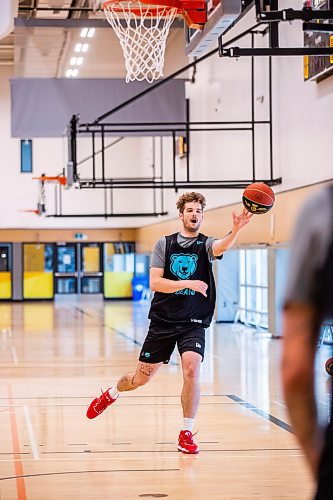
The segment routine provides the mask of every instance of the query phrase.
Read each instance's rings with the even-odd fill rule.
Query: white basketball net
[[[163,6],[149,5],[138,2],[133,3],[127,2],[115,3],[108,3],[104,5],[104,11],[108,21],[114,30],[120,42],[125,60],[126,73],[126,82],[137,80],[141,81],[145,79],[150,83],[163,76],[163,71],[166,42],[170,27],[177,13],[177,9]],[[139,15],[133,14],[132,9],[136,9]],[[148,9],[152,9],[153,13]]]

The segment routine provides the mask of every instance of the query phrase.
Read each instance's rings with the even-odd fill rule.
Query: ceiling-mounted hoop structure
[[[23,210],[24,212],[33,213],[39,216],[45,215],[46,211],[46,203],[45,184],[47,183],[56,184],[56,192],[59,185],[59,190],[61,190],[61,187],[68,187],[67,177],[63,175],[53,176],[49,176],[42,174],[41,176],[31,178],[39,181],[39,189],[37,207],[36,209],[31,209]]]
[[[164,59],[167,39],[171,25],[177,15],[181,15],[190,28],[202,29],[207,19],[206,4],[204,0],[154,0],[150,2],[146,0],[134,1],[107,0],[101,5],[107,19],[114,30],[122,48],[125,61],[126,73],[126,82],[147,80],[150,84],[163,76]]]
[[[251,47],[247,48],[239,47],[231,47],[229,42],[224,43],[223,35],[218,37],[219,56],[223,57],[238,58],[244,56],[256,57],[261,56],[287,56],[333,56],[333,47],[323,47],[319,44],[315,47],[280,47],[279,26],[281,22],[292,22],[296,20],[302,21],[303,25],[303,31],[315,30],[322,31],[331,31],[331,25],[326,23],[333,18],[333,9],[314,9],[306,5],[300,10],[289,8],[279,10],[279,0],[254,0],[256,17],[258,24],[268,26],[269,36],[269,47]],[[248,34],[244,30],[243,35]],[[316,21],[316,23],[311,23],[311,21]]]

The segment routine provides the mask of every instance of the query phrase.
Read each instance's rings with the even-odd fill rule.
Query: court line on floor
[[[55,404],[49,403],[43,404],[30,404],[30,408],[54,408],[58,407],[63,408],[77,407],[82,408],[86,408],[88,404],[81,403],[83,404],[71,404],[53,403]],[[127,408],[131,407],[135,408],[140,406],[147,407],[147,403],[144,402],[140,403],[125,403],[124,398],[122,403],[118,404],[116,408]],[[222,406],[228,406],[235,405],[235,403],[229,402],[217,402],[211,401],[213,402],[202,402],[200,406],[208,406],[212,405],[217,406],[217,405]],[[155,407],[160,406],[179,406],[179,401],[172,403],[151,403],[151,406]],[[25,405],[15,405],[16,408],[21,408]],[[7,411],[9,409],[7,405],[3,411]]]
[[[26,400],[41,399],[89,399],[91,396],[57,396],[51,395],[53,396],[45,396],[23,397],[15,397],[15,400],[19,400],[22,399]],[[126,399],[145,398],[179,398],[179,395],[166,395],[126,395]],[[228,397],[228,394],[201,394],[201,397]],[[4,399],[7,400],[7,397],[0,397],[0,400]]]
[[[117,455],[121,453],[128,454],[141,454],[148,453],[146,454],[159,453],[171,453],[170,449],[161,449],[139,450],[132,450],[127,448],[122,450],[94,450],[72,451],[54,451],[42,452],[42,455],[67,455],[71,454],[80,455],[88,455],[90,456],[102,454],[111,454]],[[201,449],[200,452],[226,452],[230,453],[259,452],[266,451],[270,452],[285,451],[300,451],[300,448],[291,447],[293,448],[255,448],[233,449],[225,448]],[[176,447],[176,443],[170,443],[170,445]],[[179,453],[175,448],[175,456]],[[205,444],[205,442],[198,441],[201,444]],[[168,458],[175,458],[173,456]]]
[[[254,405],[243,400],[242,399],[235,395],[227,395],[230,399],[236,402],[253,412],[271,422],[283,429],[293,434],[292,428],[290,425],[283,421],[264,411],[258,408]]]
[[[15,409],[9,413],[10,417],[11,430],[12,438],[12,443],[14,455],[15,461],[14,459],[15,464],[16,482],[18,500],[27,500],[25,485],[23,470],[23,463],[22,463],[20,447],[18,431]],[[12,406],[14,402],[13,397],[13,393],[12,388],[9,384],[7,388],[8,392],[8,401],[10,406]]]
[[[40,460],[38,449],[32,424],[30,416],[29,408],[27,405],[23,405],[23,409],[26,423],[28,431],[32,453],[34,460]]]
[[[18,359],[16,349],[13,345],[11,348],[13,359],[14,364],[16,365],[20,364],[18,362]]]
[[[286,409],[286,405],[278,401],[272,401],[272,403],[276,404]]]
[[[172,468],[168,469],[117,469],[95,470],[72,471],[56,472],[45,473],[33,474],[29,474],[18,476],[14,476],[4,477],[0,478],[0,481],[15,479],[35,477],[49,476],[58,475],[83,474],[98,473],[123,472],[155,472],[171,472],[180,471],[180,468]]]
[[[273,453],[289,451],[294,453],[281,454],[282,457],[304,457],[303,453],[299,449],[291,450],[279,450],[271,449],[272,453],[248,453],[252,450],[227,451],[226,459],[238,457],[236,458],[266,459],[274,457]],[[43,457],[43,463],[51,462],[70,463],[72,462],[79,463],[79,457],[75,457],[69,458],[63,456],[59,457]],[[114,461],[118,462],[124,458],[118,456],[93,456],[92,454],[88,454],[89,458],[89,463],[95,462],[97,463],[103,461]],[[212,453],[225,453],[225,450],[201,449],[200,454],[201,459],[206,459],[211,460]],[[179,456],[179,452],[176,450],[169,450],[169,453],[174,455],[163,456],[163,461],[170,460],[176,461]],[[126,451],[124,451],[124,457],[129,461],[138,461],[139,458],[135,456],[131,457],[126,457]],[[12,463],[12,461],[0,459],[0,463]],[[33,459],[26,459],[24,463],[33,462]],[[143,456],[140,460],[146,460]],[[147,451],[147,455],[152,452]],[[83,464],[85,459],[81,460]]]
[[[139,347],[142,347],[142,343],[141,343],[134,338],[110,326],[105,323],[104,322],[101,314],[97,314],[97,318],[102,320],[102,326],[106,327],[110,329],[127,340],[129,340]],[[73,308],[81,314],[86,315],[90,317],[95,318],[95,316],[87,312],[83,309],[78,307]]]

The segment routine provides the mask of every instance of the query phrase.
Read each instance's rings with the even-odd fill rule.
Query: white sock
[[[108,390],[109,394],[112,399],[117,399],[117,397],[118,397],[120,393],[117,388],[117,385],[114,386]]]
[[[194,418],[185,418],[184,416],[183,423],[183,430],[186,430],[191,432],[193,431],[194,423]]]

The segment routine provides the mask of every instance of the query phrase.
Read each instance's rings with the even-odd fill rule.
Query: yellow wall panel
[[[100,270],[100,248],[98,247],[84,247],[83,250],[83,254],[84,272],[99,272]]]
[[[0,299],[10,299],[12,295],[11,278],[11,273],[9,272],[0,272]]]
[[[46,299],[53,298],[53,273],[33,272],[24,272],[24,277],[23,288],[24,292],[23,295],[25,299]]]
[[[104,272],[104,296],[107,298],[132,298],[132,285],[133,273],[127,272]]]
[[[29,272],[43,272],[45,265],[45,244],[40,244],[36,245],[26,244],[24,248],[24,269]]]

